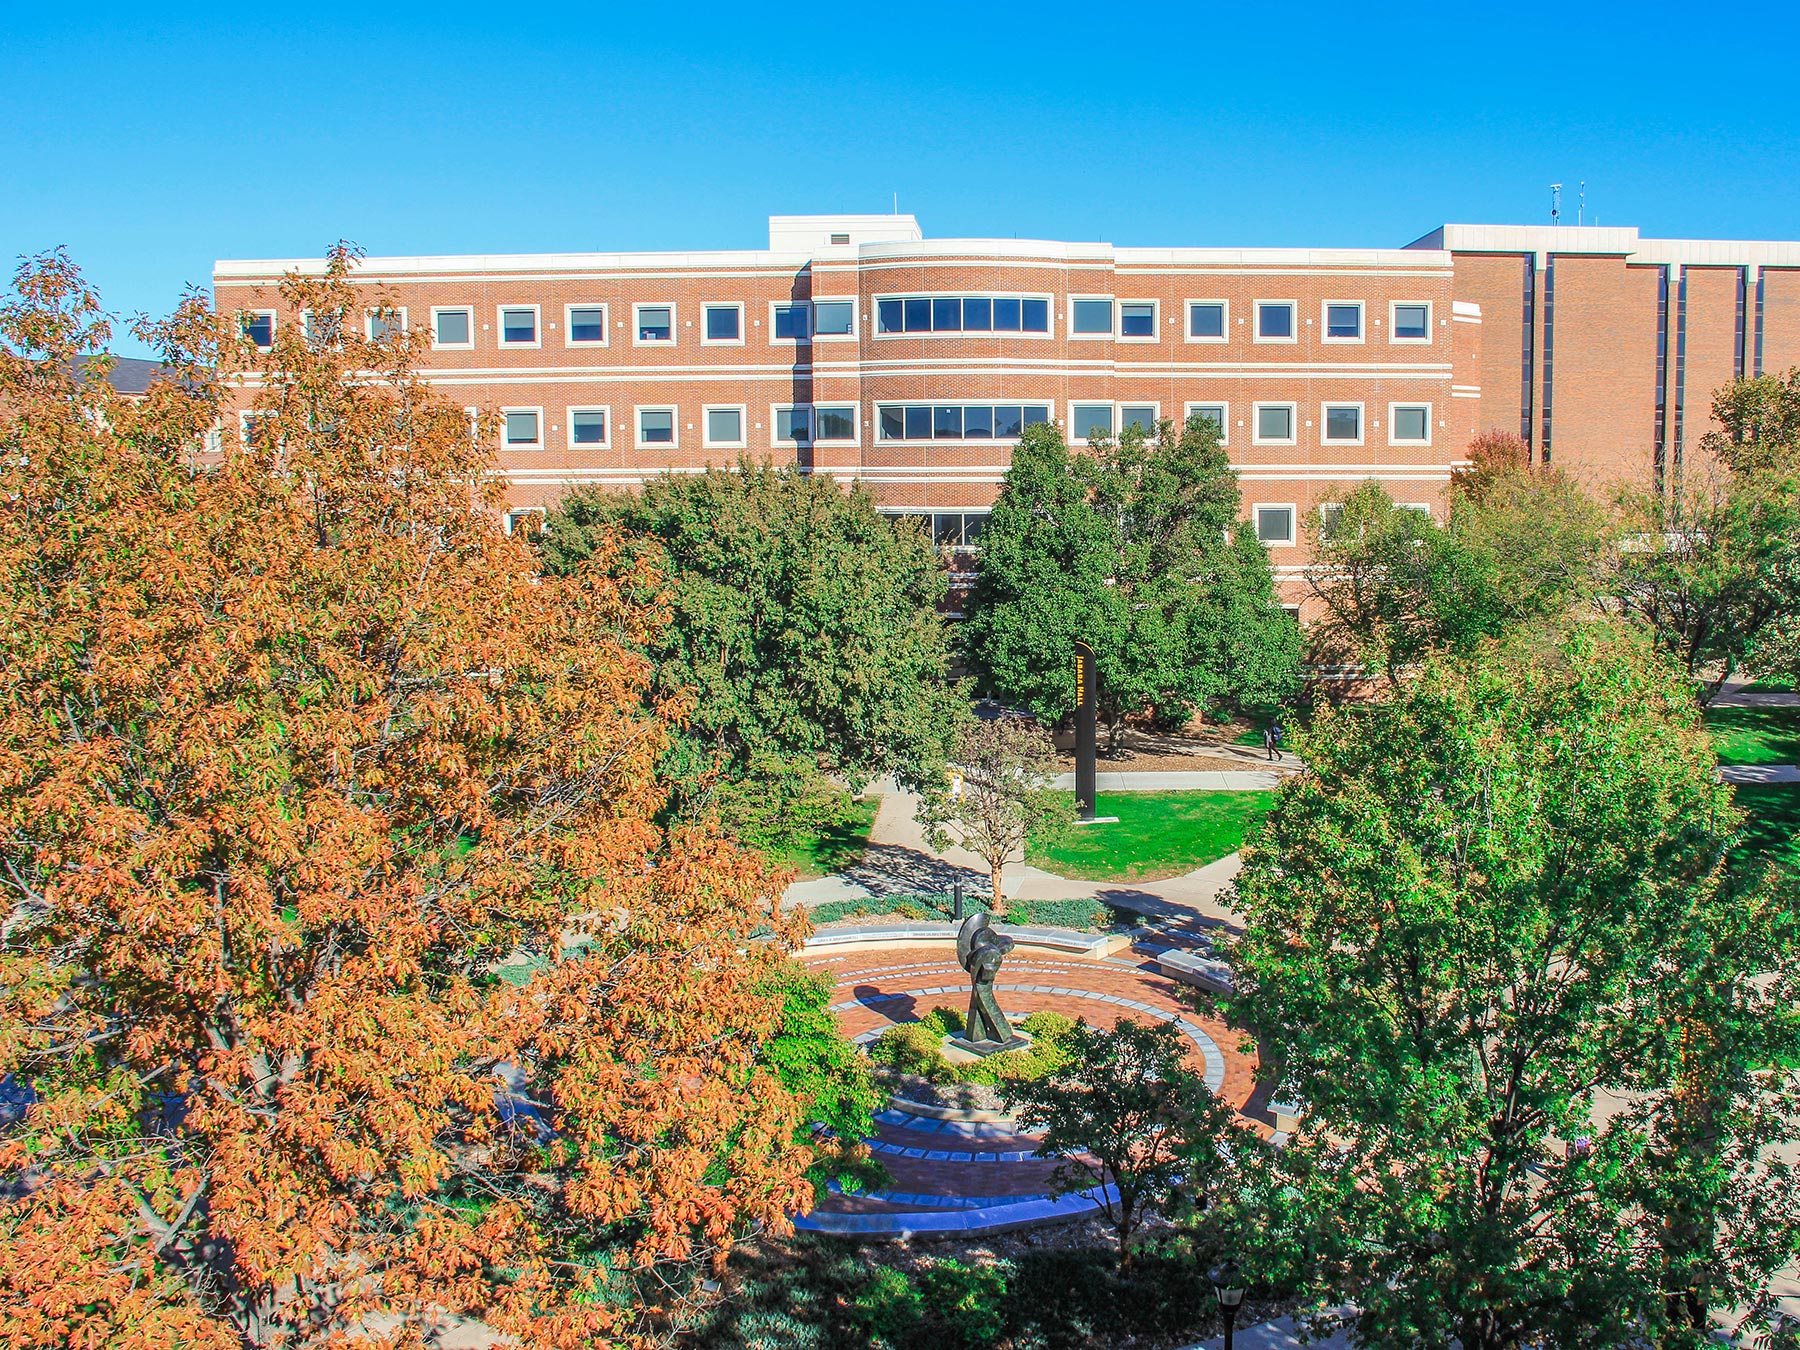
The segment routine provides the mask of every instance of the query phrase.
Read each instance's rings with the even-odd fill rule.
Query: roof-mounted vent
[[[848,245],[851,241],[849,232],[842,232],[830,234],[830,243],[833,245]]]

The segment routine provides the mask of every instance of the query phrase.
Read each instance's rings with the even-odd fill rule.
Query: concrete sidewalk
[[[917,796],[895,792],[882,796],[870,834],[870,846],[862,862],[840,874],[792,884],[783,895],[785,906],[809,908],[833,901],[891,897],[898,901],[921,894],[944,894],[960,883],[968,894],[986,895],[992,885],[984,862],[955,846],[940,853],[930,848],[916,814]],[[1009,864],[1002,876],[1002,891],[1008,900],[1078,899],[1091,898],[1162,921],[1238,924],[1238,916],[1222,900],[1242,863],[1235,853],[1189,872],[1157,881],[1099,882],[1067,879],[1022,863]]]
[[[1292,760],[1284,771],[1272,765],[1267,769],[1252,769],[1241,771],[1165,771],[1099,772],[1095,775],[1098,792],[1190,791],[1194,790],[1227,791],[1271,790],[1297,771]],[[1075,785],[1075,774],[1066,772],[1053,780],[1052,787],[1071,791]]]
[[[1735,784],[1800,784],[1800,765],[1729,765],[1720,767],[1720,776],[1722,781]]]

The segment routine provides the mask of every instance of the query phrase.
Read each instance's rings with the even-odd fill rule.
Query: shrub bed
[[[963,1018],[951,1009],[934,1009],[918,1021],[890,1027],[869,1048],[870,1059],[881,1069],[936,1084],[959,1083],[986,1085],[1040,1078],[1069,1062],[1067,1042],[1076,1022],[1054,1012],[1033,1012],[1016,1025],[1034,1041],[1026,1048],[998,1053],[969,1063],[953,1063],[940,1052],[943,1038],[963,1031]]]

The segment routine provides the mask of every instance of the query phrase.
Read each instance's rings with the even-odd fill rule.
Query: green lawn
[[[1800,784],[1740,784],[1735,787],[1736,800],[1748,815],[1745,844],[1738,850],[1736,858],[1769,857],[1800,870]]]
[[[1068,878],[1103,881],[1144,881],[1179,875],[1236,851],[1249,830],[1273,804],[1273,792],[1188,791],[1184,792],[1134,792],[1099,795],[1096,815],[1119,817],[1117,823],[1072,827],[1047,847],[1035,842],[1026,855],[1028,863]]]
[[[1721,762],[1725,764],[1800,764],[1800,707],[1725,707],[1707,710],[1705,720]]]
[[[879,797],[872,794],[863,799],[849,801],[844,821],[800,835],[777,846],[766,847],[763,851],[771,867],[796,869],[802,881],[844,870],[860,861],[866,851],[869,833],[879,804]]]

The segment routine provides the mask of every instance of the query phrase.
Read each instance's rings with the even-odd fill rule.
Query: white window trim
[[[564,304],[563,335],[565,348],[605,348],[610,342],[611,309],[609,303],[597,301],[578,301]],[[576,309],[599,309],[603,315],[601,326],[603,336],[599,340],[585,339],[577,340],[572,337],[573,324],[572,315]]]
[[[1115,296],[1108,294],[1071,294],[1066,297],[1067,335],[1069,341],[1115,341],[1119,318],[1118,302]],[[1110,306],[1110,327],[1106,332],[1077,333],[1074,326],[1077,302],[1104,301]]]
[[[243,318],[265,316],[269,319],[270,329],[270,342],[266,344],[256,344],[257,350],[266,352],[272,350],[279,331],[279,315],[277,310],[258,308],[239,311],[240,317],[240,333],[247,338],[248,334],[243,327]]]
[[[1230,404],[1224,400],[1216,401],[1196,400],[1185,403],[1183,407],[1183,426],[1192,417],[1196,409],[1203,407],[1218,407],[1221,412],[1221,422],[1219,428],[1219,442],[1222,447],[1229,444],[1230,422]]]
[[[680,443],[681,425],[678,405],[655,404],[651,405],[634,405],[633,414],[634,448],[659,451],[678,449]],[[644,440],[642,417],[645,412],[666,412],[670,414],[671,440],[664,442],[652,442]],[[634,316],[634,333],[636,320]],[[654,343],[648,345],[663,345]]]
[[[633,347],[670,348],[678,345],[679,317],[676,302],[648,302],[634,303],[632,307],[631,335]],[[666,339],[641,339],[641,311],[646,308],[666,309],[669,313],[670,321],[669,328],[670,336]],[[663,405],[644,405],[659,411]]]
[[[700,337],[702,346],[744,346],[746,341],[746,324],[745,307],[742,302],[716,301],[706,301],[701,303],[701,328]],[[738,337],[716,339],[708,336],[706,329],[708,312],[717,309],[731,309],[736,310]]]
[[[581,452],[612,449],[614,424],[609,405],[582,404],[565,406],[565,444],[571,452]],[[578,444],[573,437],[574,414],[598,412],[604,416],[603,439],[597,443]]]
[[[773,300],[768,303],[767,321],[769,341],[771,345],[783,347],[794,347],[810,344],[813,340],[813,318],[810,301],[782,300]],[[775,315],[777,310],[783,308],[799,308],[806,313],[807,335],[802,337],[777,337]]]
[[[474,306],[469,305],[430,306],[430,333],[432,350],[473,350],[475,346]],[[461,312],[467,316],[469,339],[466,343],[443,343],[438,340],[438,316],[443,313]]]
[[[742,449],[747,447],[749,427],[747,405],[721,405],[703,405],[700,428],[703,448]],[[710,414],[716,411],[737,413],[739,420],[739,434],[736,440],[716,440],[711,437]]]
[[[813,412],[814,404],[777,403],[770,405],[769,434],[771,445],[776,447],[803,446],[809,447],[816,444],[816,422]],[[787,440],[779,436],[777,414],[783,412],[806,411],[808,436],[804,439],[793,438]],[[844,442],[832,442],[828,444],[839,445]]]
[[[1123,409],[1127,407],[1150,407],[1153,412],[1152,426],[1147,429],[1147,434],[1154,435],[1157,426],[1162,419],[1161,402],[1142,400],[1127,400],[1115,403],[1114,414],[1115,435],[1122,435],[1124,431]]]
[[[543,328],[541,306],[535,303],[509,303],[495,306],[495,328],[496,346],[503,350],[529,350],[542,348]],[[527,342],[507,341],[504,317],[505,312],[530,310],[534,317],[534,340]]]
[[[810,428],[812,435],[812,444],[820,444],[831,447],[856,447],[862,445],[860,405],[828,402],[808,405],[811,409]],[[851,411],[852,435],[846,439],[822,439],[819,434],[819,411],[821,407],[828,408],[847,408]]]
[[[1145,344],[1159,343],[1163,340],[1160,330],[1162,315],[1160,303],[1157,299],[1145,297],[1120,297],[1115,301],[1114,310],[1115,327],[1118,331],[1117,340],[1122,343]],[[1138,336],[1128,337],[1123,334],[1123,307],[1128,304],[1148,304],[1151,308],[1151,332],[1149,336]]]
[[[516,530],[515,518],[534,514],[547,518],[547,508],[543,506],[527,506],[525,507],[509,507],[502,513],[501,520],[503,531],[506,537],[512,537]]]
[[[1331,400],[1320,403],[1319,424],[1321,445],[1340,447],[1363,446],[1366,442],[1367,429],[1366,410],[1364,402],[1345,400]],[[1358,414],[1358,435],[1353,439],[1337,439],[1329,437],[1327,410],[1335,408],[1345,408],[1354,407]]]
[[[1086,436],[1076,436],[1074,429],[1077,424],[1075,410],[1077,406],[1088,407],[1109,407],[1111,411],[1111,427],[1108,433],[1109,437],[1116,438],[1119,434],[1119,418],[1118,405],[1108,400],[1096,399],[1069,400],[1066,425],[1069,433],[1068,440],[1070,444],[1085,445],[1092,443]]]
[[[974,338],[1045,340],[1055,338],[1056,296],[1043,292],[967,289],[952,291],[906,291],[877,294],[871,297],[869,311],[871,336],[875,341]],[[1044,331],[1012,330],[986,330],[946,332],[935,331],[884,333],[878,330],[879,305],[883,300],[934,299],[939,298],[967,298],[1043,300],[1047,309],[1047,325]],[[1107,295],[1081,297],[1111,299]]]
[[[1184,339],[1187,343],[1220,345],[1230,341],[1231,310],[1230,302],[1223,298],[1199,297],[1186,299],[1183,304]],[[1194,305],[1221,305],[1221,335],[1216,337],[1196,337],[1191,334],[1192,322],[1191,310]]]
[[[1253,302],[1253,341],[1258,344],[1273,345],[1295,345],[1299,342],[1300,307],[1296,299],[1258,299]],[[1290,337],[1264,337],[1261,333],[1261,311],[1268,306],[1287,306],[1291,316]]]
[[[828,295],[821,297],[813,297],[808,303],[808,313],[809,341],[845,343],[859,341],[859,309],[856,297],[852,295]],[[816,315],[816,306],[821,303],[848,303],[851,309],[850,330],[840,334],[821,334],[818,330]]]
[[[1429,447],[1433,443],[1434,407],[1430,402],[1403,401],[1388,403],[1388,446]],[[1426,413],[1426,436],[1423,440],[1399,439],[1395,435],[1396,423],[1395,411],[1401,408],[1423,408]]]
[[[250,441],[250,426],[259,419],[271,416],[266,413],[259,413],[253,410],[244,409],[237,412],[238,429],[238,444],[241,449],[248,451],[252,449]]]
[[[1435,316],[1433,302],[1417,300],[1394,300],[1389,302],[1388,329],[1388,341],[1390,345],[1431,345],[1434,339],[1434,326]],[[1414,307],[1423,306],[1426,311],[1425,336],[1421,338],[1404,338],[1395,336],[1395,313],[1400,306]]]
[[[1299,427],[1298,406],[1295,402],[1275,401],[1257,401],[1252,404],[1251,430],[1252,434],[1251,443],[1255,445],[1276,445],[1289,446],[1297,444]],[[1264,438],[1260,433],[1260,414],[1263,409],[1279,407],[1288,409],[1290,413],[1290,436],[1286,438]]]
[[[1400,509],[1418,511],[1429,520],[1433,518],[1431,503],[1411,502],[1397,502],[1396,506]]]
[[[1361,300],[1343,299],[1328,299],[1321,302],[1320,311],[1320,334],[1322,343],[1332,345],[1363,345],[1367,340],[1367,312],[1365,303]],[[1359,336],[1352,338],[1329,336],[1329,309],[1335,307],[1354,306],[1358,313],[1358,324]]]
[[[1251,507],[1250,522],[1253,536],[1267,548],[1292,546],[1297,542],[1298,516],[1297,504],[1289,502],[1254,502]],[[1260,515],[1263,510],[1283,510],[1288,511],[1288,536],[1284,539],[1263,539],[1261,535]]]
[[[382,312],[392,313],[398,316],[400,330],[403,334],[410,331],[407,306],[376,306],[366,309],[364,320],[364,338],[374,342],[373,323]]]
[[[507,451],[538,451],[546,448],[546,431],[545,410],[543,406],[511,405],[500,408],[499,440],[501,449]],[[506,418],[509,413],[534,413],[537,419],[537,441],[533,443],[510,443],[507,438]]]

